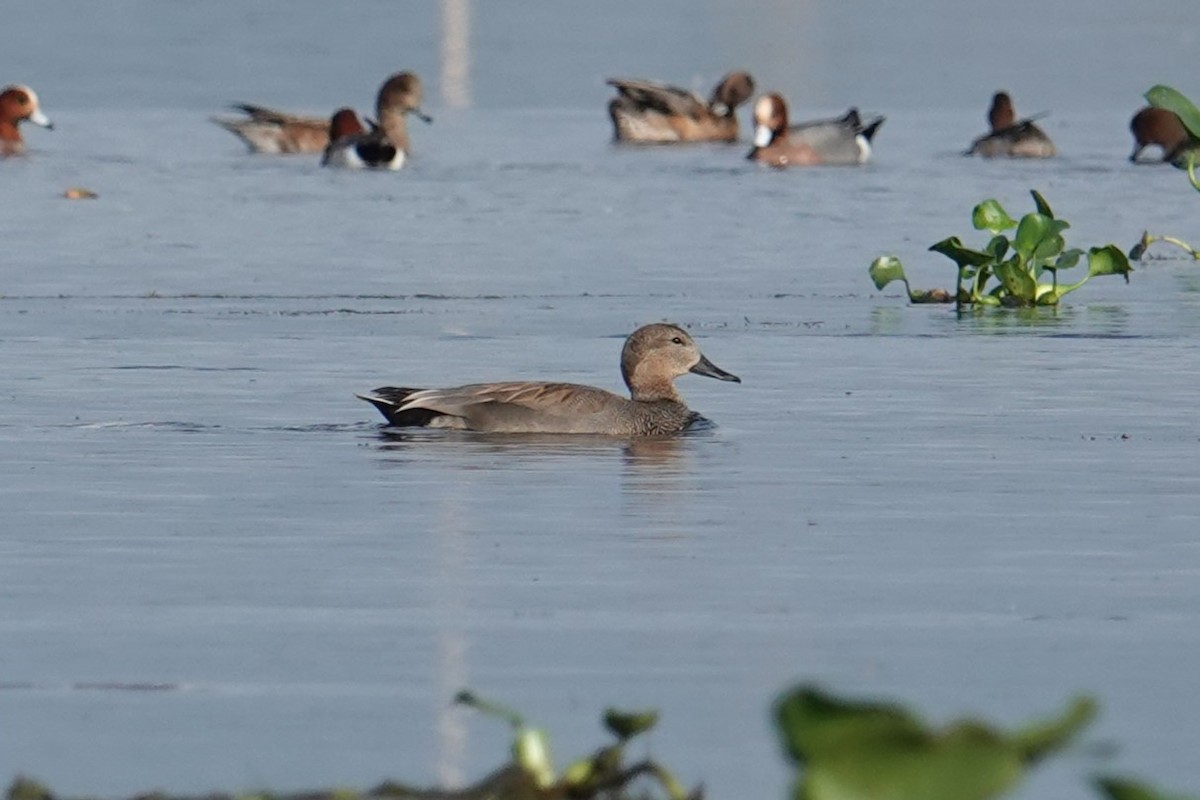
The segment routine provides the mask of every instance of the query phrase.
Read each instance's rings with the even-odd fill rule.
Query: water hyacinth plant
[[[957,282],[953,294],[944,290],[915,290],[910,287],[900,261],[896,256],[880,256],[871,265],[868,272],[879,290],[894,281],[903,281],[911,302],[955,302],[957,308],[994,306],[1015,307],[1054,306],[1067,294],[1077,289],[1092,277],[1117,274],[1127,277],[1132,269],[1126,256],[1116,245],[1110,244],[1088,249],[1066,248],[1063,232],[1070,227],[1069,222],[1056,218],[1042,194],[1031,191],[1037,209],[1015,221],[997,200],[988,199],[973,209],[972,220],[975,230],[986,231],[992,236],[982,249],[966,247],[958,237],[949,237],[928,248],[949,258],[957,265]],[[1059,283],[1059,272],[1072,269],[1086,260],[1088,272],[1075,283]],[[1011,238],[1004,232],[1016,229]]]
[[[504,720],[512,727],[514,734],[511,763],[465,793],[463,798],[487,797],[496,800],[558,800],[562,798],[618,800],[627,796],[624,789],[643,775],[659,785],[666,800],[700,800],[704,794],[699,787],[690,793],[665,766],[648,759],[626,767],[624,760],[625,748],[631,740],[653,728],[659,719],[656,711],[625,712],[610,708],[604,712],[603,725],[617,740],[574,762],[560,774],[556,772],[551,759],[548,738],[544,731],[528,726],[518,713],[465,689],[456,695],[455,702]],[[437,797],[452,800],[453,794],[443,793]]]
[[[775,703],[775,723],[785,753],[798,769],[792,797],[796,800],[988,800],[1012,790],[1031,767],[1069,745],[1096,714],[1096,703],[1088,697],[1075,698],[1060,716],[1006,731],[974,719],[961,719],[941,728],[933,728],[908,709],[897,704],[851,700],[831,695],[812,685],[800,685],[784,693]]]

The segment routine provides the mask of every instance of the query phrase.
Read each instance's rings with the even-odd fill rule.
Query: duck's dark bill
[[[701,355],[700,360],[697,364],[690,368],[690,372],[697,374],[714,378],[724,381],[741,382],[739,377],[721,369],[708,360],[705,356]]]

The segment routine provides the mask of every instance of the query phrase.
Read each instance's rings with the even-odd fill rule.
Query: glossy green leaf
[[[881,290],[894,281],[902,281],[907,285],[907,280],[900,260],[894,256],[880,256],[872,262],[869,268],[869,274],[878,290]]]
[[[1078,248],[1073,248],[1064,251],[1058,256],[1053,266],[1054,271],[1072,268],[1077,265],[1085,252]]]
[[[1050,219],[1050,230],[1037,246],[1032,255],[1033,259],[1045,262],[1056,258],[1065,249],[1065,241],[1061,233],[1069,228],[1070,224],[1066,221]]]
[[[891,738],[865,744],[848,750],[835,759],[824,760],[805,771],[796,796],[809,800],[986,800],[1000,795],[1012,788],[1023,775],[1021,765],[1010,748],[990,731],[977,728],[950,732],[943,736],[926,739]]]
[[[958,237],[950,237],[929,247],[930,251],[942,254],[954,261],[960,268],[968,266],[976,267],[988,264],[994,260],[993,254],[965,247]]]
[[[620,739],[624,740],[632,738],[651,729],[658,723],[658,712],[654,710],[635,712],[623,712],[609,707],[604,713],[603,721],[606,728]]]
[[[995,266],[995,273],[1009,296],[1022,302],[1031,304],[1036,300],[1037,284],[1033,277],[1014,260],[1011,259]]]
[[[801,769],[793,796],[799,800],[989,800],[1011,789],[1020,780],[1029,764],[1069,741],[1082,727],[1076,705],[1061,717],[1032,725],[1011,735],[975,720],[962,720],[938,731],[930,728],[908,710],[894,704],[847,701],[803,685],[781,697],[776,706],[776,723],[786,751]]]
[[[850,743],[879,736],[919,734],[924,728],[923,723],[900,705],[846,700],[827,693],[816,687],[804,685],[787,692],[775,702],[776,725],[786,754],[798,764],[840,752]]]
[[[1132,268],[1126,254],[1115,245],[1111,244],[1101,247],[1094,247],[1089,249],[1088,256],[1089,278],[1102,275],[1117,274],[1124,275],[1127,281]]]
[[[1095,778],[1094,782],[1103,795],[1112,800],[1200,800],[1197,795],[1184,795],[1164,793],[1144,783],[1112,776],[1103,776]]]
[[[1039,191],[1035,190],[1031,190],[1031,194],[1034,200],[1037,212],[1049,218],[1053,219],[1054,215],[1049,205]]]
[[[1200,110],[1185,96],[1173,88],[1161,84],[1153,87],[1144,94],[1145,98],[1152,106],[1169,110],[1176,114],[1193,136],[1200,138]]]
[[[1003,235],[995,235],[988,243],[984,250],[991,255],[993,261],[998,262],[1004,260],[1009,248],[1010,243],[1007,237]]]
[[[996,199],[988,199],[973,208],[972,221],[976,230],[987,230],[996,233],[1016,227],[1017,223],[1007,213]]]
[[[1042,245],[1043,241],[1054,234],[1053,227],[1055,221],[1048,217],[1039,213],[1032,212],[1022,217],[1017,229],[1013,244],[1014,249],[1025,259],[1033,258],[1036,250]]]

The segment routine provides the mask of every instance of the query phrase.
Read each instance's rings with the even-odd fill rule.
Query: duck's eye
[[[684,343],[682,339],[677,336],[672,338],[671,342],[674,344],[679,345],[683,345]]]

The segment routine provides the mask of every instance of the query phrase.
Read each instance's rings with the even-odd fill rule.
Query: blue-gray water
[[[32,3],[5,12],[16,30],[0,80],[32,83],[57,130],[29,129],[30,156],[0,162],[0,365],[0,781],[29,772],[65,794],[369,785],[386,775],[417,782],[476,778],[505,757],[507,731],[446,707],[464,684],[516,706],[551,731],[560,765],[601,741],[597,713],[607,704],[659,707],[664,717],[650,750],[714,797],[783,797],[787,777],[767,724],[768,701],[794,679],[914,701],[938,720],[969,711],[1011,724],[1054,709],[1075,691],[1095,691],[1105,711],[1089,738],[1121,746],[1108,762],[1083,749],[1038,772],[1020,797],[1088,798],[1082,776],[1096,768],[1135,772],[1195,791],[1200,718],[1193,668],[1199,654],[1200,268],[1179,259],[1139,264],[1131,282],[1097,278],[1055,312],[958,318],[944,307],[916,307],[871,285],[865,267],[879,253],[900,254],[917,286],[948,285],[953,268],[925,246],[952,233],[969,239],[971,205],[990,196],[1023,213],[1037,187],[1071,224],[1069,243],[1131,245],[1145,228],[1198,240],[1195,195],[1172,169],[1129,166],[1127,121],[1147,86],[1163,80],[1196,95],[1187,4],[1063,3],[1036,27],[1024,2],[1001,20],[983,4],[921,3],[902,19],[862,3],[556,4],[276,4]],[[351,395],[377,385],[552,377],[619,389],[618,352],[626,332],[660,318],[689,326],[712,361],[744,378],[742,386],[686,377],[679,388],[718,427],[673,442],[382,433],[374,410]],[[608,144],[605,75],[648,75],[704,89],[733,65],[793,97],[797,118],[860,106],[889,115],[869,168],[778,173],[746,164],[743,146],[619,151]],[[426,74],[433,125],[414,129],[415,160],[401,175],[330,173],[308,158],[258,159],[205,119],[237,99],[318,111],[348,102],[368,109],[380,78],[401,67]],[[1043,123],[1064,156],[1048,163],[987,163],[955,155],[981,130],[990,93],[1008,87],[1022,111],[1054,110]],[[467,11],[467,68],[443,35],[453,8]],[[92,203],[60,198],[74,184],[100,193]]]

